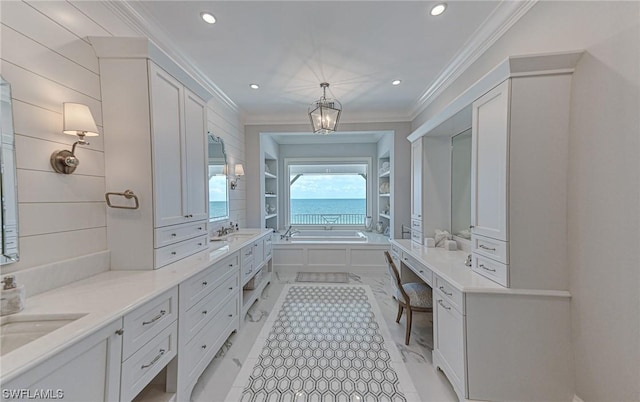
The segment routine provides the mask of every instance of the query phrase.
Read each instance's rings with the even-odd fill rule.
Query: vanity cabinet
[[[107,208],[107,237],[112,269],[156,269],[206,249],[208,245],[206,102],[203,97],[211,96],[174,63],[169,60],[145,38],[91,38],[91,42],[99,58],[104,131],[106,191],[120,193],[130,189],[138,197],[139,209]],[[111,203],[120,206],[132,206],[134,201],[111,194]]]
[[[3,391],[0,397],[5,401],[49,400],[54,399],[77,401],[120,401],[121,355],[121,349],[123,340],[119,330],[122,329],[122,319],[118,319],[81,341],[68,348],[9,382],[1,384]],[[40,398],[33,397],[35,391],[45,392],[49,394],[40,394]],[[29,390],[31,395],[20,394],[20,390]]]
[[[179,287],[180,309],[178,370],[177,375],[178,401],[189,400],[193,388],[201,374],[209,364],[230,334],[239,328],[240,281],[239,270],[240,253],[236,252],[211,266],[197,275],[181,283]]]
[[[472,198],[471,225],[473,258],[472,270],[506,287],[516,288],[561,290],[568,289],[567,252],[567,173],[569,112],[571,73],[535,74],[508,78],[472,102]]]
[[[434,333],[434,365],[441,368],[447,375],[455,389],[464,390],[466,382],[466,373],[464,317],[461,311],[460,306],[456,306],[451,297],[452,293],[448,291],[440,284],[440,288],[436,287],[433,291],[433,307]],[[436,282],[442,282],[441,278],[436,277]]]
[[[421,245],[423,240],[422,231],[422,173],[423,159],[422,138],[419,138],[411,143],[411,240]]]

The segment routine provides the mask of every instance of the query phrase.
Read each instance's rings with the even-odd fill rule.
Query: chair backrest
[[[402,286],[402,284],[399,272],[389,252],[387,251],[383,251],[387,261],[387,266],[389,274],[391,277],[391,281],[397,290],[402,294],[404,300],[408,305],[410,302],[409,297]]]

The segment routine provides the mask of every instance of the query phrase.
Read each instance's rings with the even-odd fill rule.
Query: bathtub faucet
[[[283,235],[280,235],[280,239],[283,239],[288,240],[290,236],[292,233],[292,227],[291,224]]]

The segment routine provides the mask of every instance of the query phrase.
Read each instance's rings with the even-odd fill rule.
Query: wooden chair
[[[396,321],[398,324],[405,308],[407,310],[405,345],[409,345],[412,321],[412,312],[432,312],[432,290],[427,284],[420,282],[415,282],[402,284],[399,272],[391,256],[388,251],[384,251],[387,262],[388,269],[395,291],[393,298],[398,301],[398,311]]]

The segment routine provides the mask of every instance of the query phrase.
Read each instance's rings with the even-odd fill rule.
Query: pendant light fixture
[[[329,83],[324,82],[319,85],[323,90],[323,94],[321,98],[309,106],[308,112],[312,127],[313,132],[317,134],[330,134],[336,131],[341,112],[342,107],[339,101],[332,99],[326,97],[326,90],[329,86]]]

